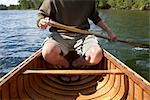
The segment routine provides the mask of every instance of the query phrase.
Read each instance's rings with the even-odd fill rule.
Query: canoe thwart
[[[123,72],[116,70],[26,70],[26,71],[22,73],[24,74],[60,74],[58,75],[64,74],[62,75],[66,74],[65,75],[71,74],[69,75],[94,75],[109,74],[125,74]]]

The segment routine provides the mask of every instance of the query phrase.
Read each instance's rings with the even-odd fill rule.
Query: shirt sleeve
[[[102,20],[100,17],[98,12],[96,6],[95,0],[93,0],[91,13],[90,14],[89,19],[92,20],[95,25],[97,25],[98,22]]]
[[[37,26],[41,18],[42,19],[46,17],[48,17],[52,19],[54,18],[55,8],[54,10],[53,0],[44,0],[42,4],[39,9],[37,19]]]

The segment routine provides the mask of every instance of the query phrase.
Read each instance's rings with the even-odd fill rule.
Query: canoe
[[[55,100],[149,100],[150,98],[150,83],[144,79],[139,75],[115,57],[105,50],[104,51],[104,56],[102,61],[101,62],[90,69],[78,69],[58,70],[54,69],[52,65],[47,63],[48,62],[44,61],[41,55],[41,50],[39,50],[36,52],[4,76],[0,79],[0,100]],[[58,77],[62,74],[67,74],[76,75],[76,74],[80,75],[80,80],[74,82],[70,82],[68,83],[61,81]],[[71,54],[70,53],[69,58],[69,59],[73,59],[75,57]]]

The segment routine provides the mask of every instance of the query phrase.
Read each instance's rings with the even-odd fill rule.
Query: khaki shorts
[[[67,34],[68,34],[70,35],[62,34],[55,32],[51,32],[53,33],[49,35],[44,41],[44,43],[48,41],[49,42],[51,42],[59,46],[61,49],[64,56],[68,54],[69,51],[73,51],[73,50],[77,52],[77,54],[82,55],[80,56],[84,56],[88,49],[92,48],[90,47],[101,46],[98,43],[97,37],[96,37],[93,35],[85,35],[68,33]]]

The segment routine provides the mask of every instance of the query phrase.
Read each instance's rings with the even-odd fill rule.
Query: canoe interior
[[[0,100],[10,100],[10,99],[14,100],[23,99],[28,100],[32,99],[39,100],[72,100],[149,100],[150,96],[150,83],[145,80],[121,62],[106,51],[104,49],[104,57],[101,63],[97,65],[92,67],[92,69],[100,70],[105,69],[111,70],[114,69],[122,72],[124,74],[117,74],[95,75],[82,75],[80,81],[68,83],[63,82],[58,79],[59,75],[52,75],[30,74],[24,75],[23,72],[30,69],[53,69],[53,66],[44,61],[41,55],[41,49],[34,54],[26,60],[16,67],[10,72],[6,75],[0,79]],[[76,57],[73,55],[68,58],[71,59]]]

